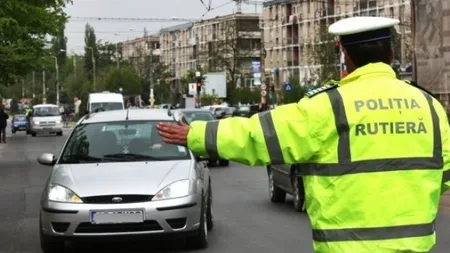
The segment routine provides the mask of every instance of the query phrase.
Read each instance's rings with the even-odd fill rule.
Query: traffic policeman
[[[403,81],[397,79],[390,65],[393,59],[390,28],[399,24],[399,20],[379,17],[355,17],[337,21],[328,28],[330,33],[339,36],[349,74],[338,84],[328,85],[307,93],[298,103],[280,106],[275,109],[257,114],[249,119],[234,117],[218,121],[194,122],[189,126],[182,124],[159,123],[158,129],[165,142],[188,146],[195,155],[217,157],[250,165],[285,164],[299,163],[304,180],[306,198],[305,203],[311,223],[315,251],[319,253],[380,253],[429,252],[435,244],[435,222],[442,190],[450,186],[449,172],[445,170],[450,167],[449,125],[445,111],[439,102],[426,92]]]

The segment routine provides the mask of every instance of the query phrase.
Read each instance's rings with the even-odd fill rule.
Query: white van
[[[86,113],[90,113],[100,108],[105,111],[117,110],[121,110],[125,109],[123,95],[118,93],[112,93],[105,91],[106,92],[98,93],[93,93],[89,94],[86,110]]]
[[[28,133],[34,137],[38,134],[51,134],[55,133],[59,136],[63,136],[63,128],[62,117],[58,106],[53,104],[39,104],[32,107],[32,113],[30,119],[30,125]]]

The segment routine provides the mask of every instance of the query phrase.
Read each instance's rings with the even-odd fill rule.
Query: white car
[[[53,104],[40,104],[33,106],[32,110],[32,114],[30,118],[30,125],[27,131],[27,134],[31,134],[34,138],[38,134],[55,134],[58,136],[63,136],[63,126],[62,117],[58,106]]]
[[[208,243],[208,230],[213,229],[213,217],[211,179],[208,167],[191,153],[186,147],[166,144],[161,139],[155,127],[159,121],[174,121],[165,110],[118,110],[91,114],[78,122],[64,146],[59,156],[47,153],[40,156],[37,162],[54,167],[42,194],[39,227],[41,246],[44,253],[63,253],[65,249],[65,242],[87,239],[99,240],[104,239],[114,241],[117,237],[146,238],[165,236],[171,238],[181,236],[187,238],[189,244],[195,248],[206,248]]]

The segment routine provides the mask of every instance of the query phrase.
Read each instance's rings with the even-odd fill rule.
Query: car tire
[[[268,172],[268,179],[269,197],[271,202],[276,203],[284,202],[286,197],[286,192],[283,190],[275,186],[274,180],[273,177],[273,173],[270,167],[267,168]]]
[[[29,135],[32,133],[28,130],[26,130],[26,134]]]
[[[16,132],[16,130],[14,129],[12,129],[12,134],[15,134]]]
[[[188,237],[187,241],[189,248],[196,249],[205,249],[208,245],[208,236],[207,215],[207,209],[208,211],[207,203],[208,203],[207,199],[203,198],[202,201],[202,205],[200,215],[201,215],[200,220],[200,225],[199,227],[196,235]]]
[[[40,242],[43,253],[61,253],[65,252],[65,241],[58,238],[52,237],[54,236],[45,235],[42,231],[42,226],[40,223]]]
[[[214,225],[214,220],[213,205],[213,201],[211,184],[211,180],[209,180],[208,194],[208,198],[207,203],[208,201],[207,212],[207,228],[209,231],[213,229]]]
[[[219,160],[219,166],[228,167],[229,165],[229,160]]]
[[[36,133],[31,133],[31,135],[32,137],[36,137]]]
[[[208,168],[209,167],[213,167],[217,166],[217,161],[215,160],[208,160],[207,163]]]
[[[63,132],[59,132],[55,135],[59,136],[63,136]]]
[[[297,175],[296,177],[295,173],[293,174],[292,175],[293,189],[294,203],[294,207],[295,211],[300,212],[304,211],[303,210],[304,200],[305,197],[304,194],[303,185],[300,185],[300,179]]]

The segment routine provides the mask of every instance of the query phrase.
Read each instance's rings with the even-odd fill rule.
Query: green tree
[[[141,81],[132,68],[128,66],[121,68],[110,67],[105,76],[105,88],[108,90],[113,92],[122,88],[124,94],[129,95],[134,95],[141,94],[142,90]]]
[[[317,36],[320,42],[318,45],[314,45],[315,49],[315,57],[320,65],[322,65],[321,74],[320,72],[318,83],[323,83],[330,79],[338,80],[340,75],[337,67],[339,63],[340,56],[335,54],[334,45],[334,36],[328,33],[328,26],[334,21],[332,20],[328,21],[324,19],[319,21],[319,25],[316,37]]]
[[[280,93],[278,97],[281,101],[283,104],[294,103],[298,102],[300,99],[304,97],[305,91],[305,87],[301,87],[299,80],[294,78],[290,78],[289,82],[291,83],[292,88],[289,92],[284,90]]]
[[[64,65],[65,65],[67,57],[67,38],[64,31],[65,29],[65,25],[62,25],[57,35],[52,38],[52,55],[57,57],[58,64],[61,69]]]
[[[84,68],[85,70],[88,74],[88,78],[91,79],[93,78],[93,69],[92,54],[94,54],[94,58],[97,63],[98,58],[97,41],[95,31],[93,27],[88,24],[86,24],[85,29],[85,45],[84,64]]]
[[[228,102],[232,104],[242,103],[244,104],[251,103],[249,104],[257,103],[260,101],[261,97],[259,88],[251,89],[247,87],[242,87],[234,90],[232,95],[231,97],[232,99]]]
[[[64,10],[65,5],[72,1],[66,0],[43,0],[39,1],[21,0],[2,0],[0,3],[0,36],[1,40],[0,47],[0,84],[4,84],[8,85],[12,83],[15,76],[24,76],[33,69],[37,69],[40,64],[39,59],[46,55],[45,44],[47,35],[57,35],[63,25],[68,20]]]

